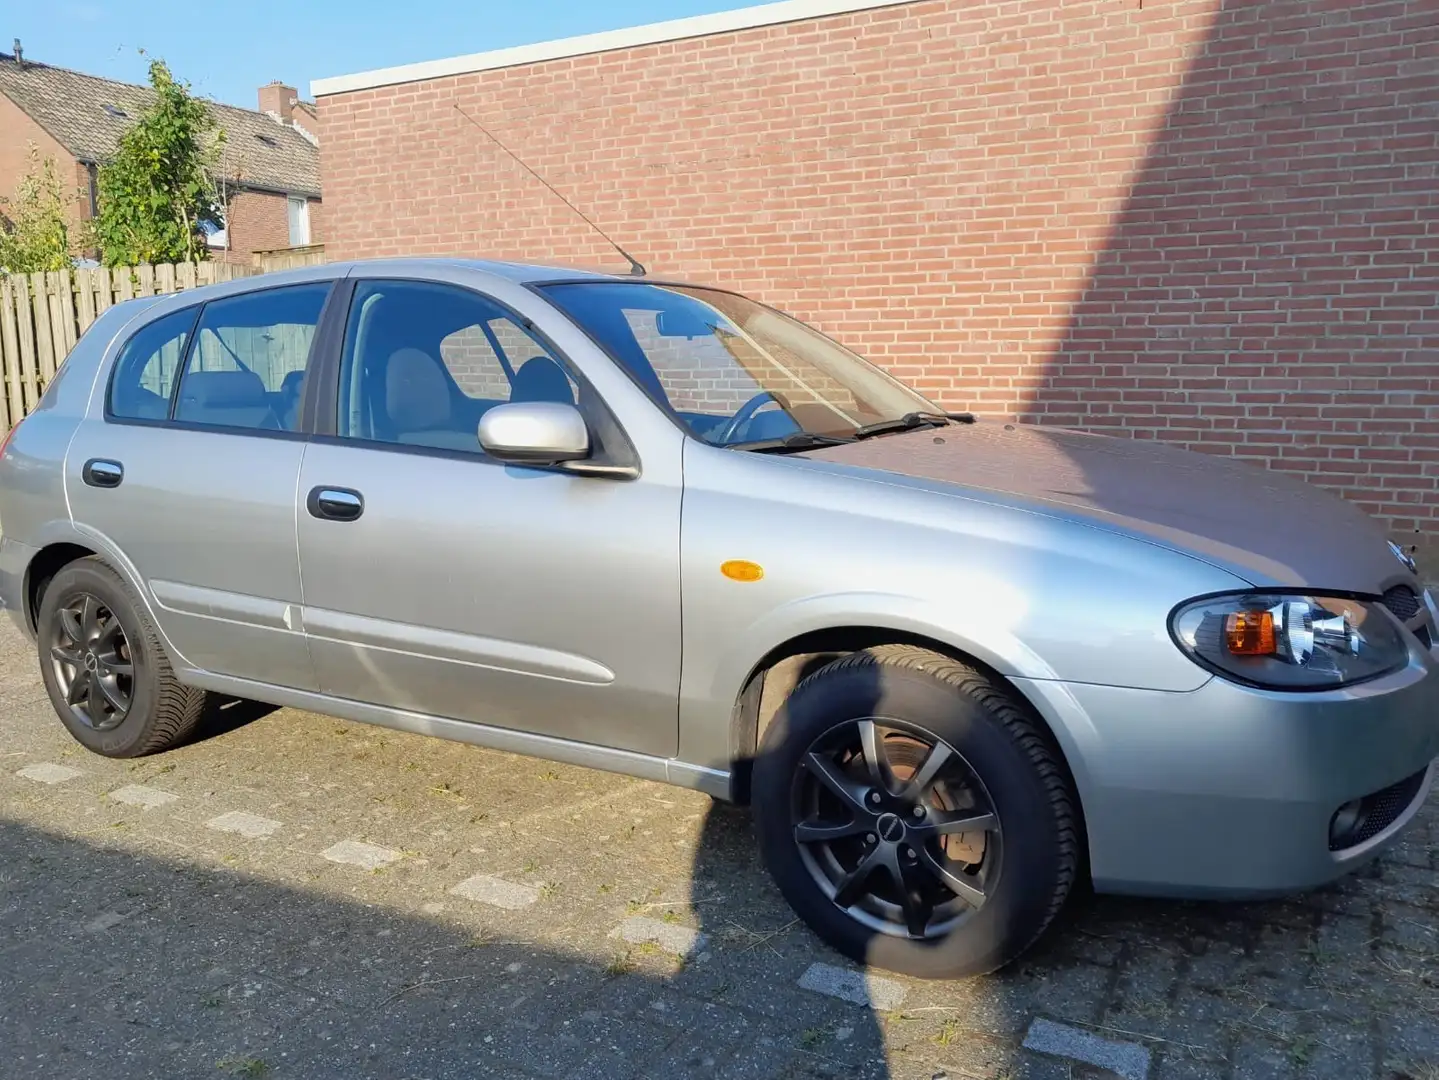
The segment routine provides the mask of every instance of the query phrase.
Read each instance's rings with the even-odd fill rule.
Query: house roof
[[[0,52],[0,91],[80,161],[103,163],[114,154],[120,137],[155,99],[151,88],[102,78],[26,60],[20,62]],[[219,163],[219,174],[226,180],[244,187],[318,196],[321,192],[318,147],[295,129],[276,122],[264,113],[207,101],[217,126],[226,132],[226,144]]]

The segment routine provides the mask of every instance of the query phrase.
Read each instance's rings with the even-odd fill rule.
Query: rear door
[[[297,615],[301,598],[295,522],[295,494],[305,447],[298,419],[301,387],[331,282],[315,281],[240,294],[172,311],[146,323],[122,345],[109,382],[78,429],[66,457],[66,489],[75,523],[99,534],[133,566],[181,663],[220,674],[300,689],[312,689],[316,682]]]

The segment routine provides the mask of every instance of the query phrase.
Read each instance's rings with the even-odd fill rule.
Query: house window
[[[289,244],[293,247],[310,245],[310,239],[309,202],[304,197],[288,197],[288,216]]]

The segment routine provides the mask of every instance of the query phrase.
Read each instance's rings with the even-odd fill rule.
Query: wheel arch
[[[56,521],[45,529],[37,539],[38,550],[26,566],[23,580],[24,618],[31,634],[35,634],[42,586],[65,566],[81,558],[96,557],[125,579],[149,617],[176,667],[188,667],[189,663],[173,645],[140,573],[119,548],[104,534],[77,523]]]
[[[944,640],[921,633],[871,625],[857,624],[807,631],[776,645],[751,669],[735,700],[731,731],[731,798],[738,804],[747,806],[750,800],[751,768],[766,728],[799,682],[827,663],[853,653],[883,645],[909,645],[922,648],[972,667],[1006,690],[1033,719],[1042,735],[1049,740],[1074,795],[1082,852],[1088,851],[1088,836],[1084,815],[1085,778],[1073,767],[1077,752],[1067,734],[1043,706],[991,664]],[[1087,859],[1080,879],[1088,878]]]
[[[28,628],[33,635],[37,630],[39,608],[46,584],[66,566],[81,559],[97,555],[97,551],[72,541],[57,541],[40,548],[26,567],[23,586],[24,608],[23,612]]]

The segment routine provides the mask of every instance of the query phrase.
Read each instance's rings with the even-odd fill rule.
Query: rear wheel
[[[835,661],[803,680],[767,731],[754,770],[753,798],[762,853],[787,900],[821,937],[854,960],[921,977],[959,977],[995,970],[1027,950],[1059,912],[1074,881],[1080,854],[1072,793],[1052,747],[1028,715],[991,679],[947,657],[909,646],[882,646]]]
[[[168,749],[189,735],[202,714],[206,693],[180,684],[174,676],[157,631],[145,609],[123,578],[98,558],[90,557],[66,565],[46,584],[37,617],[37,637],[42,677],[58,716],[77,741],[94,752],[111,757],[136,757]]]

